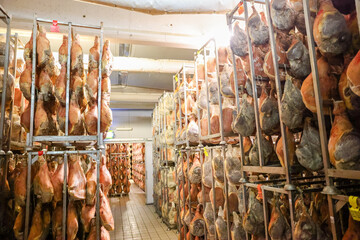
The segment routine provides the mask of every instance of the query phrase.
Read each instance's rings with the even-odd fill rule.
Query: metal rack
[[[11,30],[10,25],[11,19],[10,17],[2,6],[0,5],[1,16],[2,15],[1,19],[6,25],[6,37],[5,58],[4,67],[3,82],[2,97],[1,101],[1,105],[0,130],[0,150],[1,150],[0,154],[2,157],[5,153],[5,150],[9,152],[9,149],[3,149],[3,138],[4,138],[3,134],[5,118],[5,105],[7,86],[6,82],[7,84],[9,66],[10,42]]]
[[[38,153],[36,151],[34,143],[38,142],[49,147],[54,146],[59,146],[65,148],[65,150],[57,151],[44,151],[44,154],[49,155],[64,155],[64,174],[63,197],[63,208],[62,231],[63,239],[66,239],[67,189],[67,174],[68,154],[85,154],[96,160],[97,169],[96,206],[96,225],[97,239],[100,239],[100,186],[99,182],[100,174],[100,162],[102,154],[105,154],[105,150],[103,140],[103,133],[100,132],[101,110],[101,88],[102,76],[101,72],[103,43],[103,24],[101,23],[97,26],[78,24],[74,24],[71,22],[64,22],[58,21],[58,25],[64,26],[68,26],[68,43],[67,62],[66,85],[66,107],[65,130],[65,136],[34,136],[35,97],[36,92],[35,87],[36,63],[37,59],[36,52],[36,44],[37,28],[39,23],[43,23],[52,24],[52,20],[41,19],[34,15],[33,26],[33,36],[32,63],[31,99],[30,120],[30,131],[27,135],[27,145],[26,149],[28,157],[26,206],[25,225],[25,230],[24,235],[27,240],[29,232],[30,212],[31,176],[31,164],[36,160]],[[72,38],[71,36],[73,27],[93,29],[100,31],[100,54],[99,63],[98,96],[97,105],[98,103],[97,135],[89,136],[69,136],[69,121],[70,75],[71,46]],[[81,147],[92,145],[96,145],[96,150],[70,150]]]
[[[315,96],[318,106],[317,110],[320,132],[322,149],[324,161],[324,171],[325,175],[303,176],[295,176],[292,171],[290,164],[287,140],[285,135],[286,130],[285,126],[281,120],[282,119],[280,103],[282,96],[279,68],[274,32],[270,15],[270,0],[259,0],[254,3],[263,5],[269,28],[269,37],[273,63],[275,67],[275,80],[279,111],[280,121],[280,132],[282,137],[284,153],[284,166],[275,165],[273,166],[265,166],[260,139],[261,133],[258,102],[255,99],[254,104],[256,131],[256,135],[258,143],[259,166],[245,166],[244,160],[245,158],[243,137],[238,134],[241,157],[241,169],[242,175],[241,184],[243,203],[245,207],[242,212],[247,212],[246,188],[259,188],[263,196],[262,200],[265,223],[264,226],[266,239],[270,239],[268,232],[268,227],[269,211],[267,207],[268,200],[266,192],[270,192],[287,195],[289,203],[289,209],[291,224],[292,235],[294,235],[294,211],[295,195],[299,194],[295,186],[309,186],[313,184],[327,185],[322,193],[328,195],[332,231],[334,239],[340,239],[336,232],[335,210],[339,210],[348,200],[348,196],[337,194],[335,187],[333,178],[360,179],[360,172],[352,170],[342,170],[329,168],[330,164],[328,159],[327,146],[327,140],[323,115],[321,97],[319,91],[319,82],[314,47],[314,41],[312,37],[308,37],[308,44],[310,47],[311,61],[314,78]],[[206,63],[207,51],[210,51],[208,45],[214,40],[209,40],[195,55],[196,94],[199,98],[198,88],[199,84],[202,80],[198,79],[197,70],[198,58],[204,58],[205,78],[207,97],[207,114],[208,132],[206,136],[200,136],[199,141],[199,146],[195,147],[194,143],[189,143],[186,132],[185,139],[179,139],[176,134],[176,153],[181,162],[183,167],[182,153],[186,154],[187,166],[189,171],[189,154],[193,152],[200,152],[201,159],[204,149],[202,143],[207,140],[220,137],[220,141],[218,145],[207,147],[210,151],[211,156],[214,148],[220,148],[225,160],[226,145],[225,137],[233,135],[224,132],[221,100],[219,101],[220,114],[220,132],[216,134],[211,134],[210,129],[209,92],[207,68]],[[183,94],[184,102],[186,103],[187,92],[193,91],[187,88],[187,84],[185,74],[184,66],[178,74],[174,76],[174,91],[177,99],[175,103],[180,108],[181,104],[180,95]],[[255,76],[255,70],[251,39],[250,40],[248,27],[247,30],[247,38],[249,51],[252,89],[252,96],[257,96],[257,80]],[[235,15],[239,5],[227,15],[229,28],[231,31],[234,20],[244,21],[247,26],[249,17],[247,2],[239,1],[244,4],[244,17]],[[250,182],[247,176],[252,173],[258,173],[272,175],[283,175],[282,179]],[[308,1],[304,0],[305,18],[308,36],[312,36],[312,30],[309,19],[310,18]],[[185,103],[185,114],[183,117],[180,110],[180,118],[174,122],[179,125],[181,129],[187,130],[188,123],[187,114],[187,107]],[[215,44],[216,69],[219,99],[221,99],[219,73],[219,65],[217,53],[216,42]],[[240,109],[239,93],[242,89],[235,88],[236,109],[238,113]],[[224,183],[225,201],[228,202],[228,186],[225,170],[224,172]],[[301,190],[304,192],[321,192],[322,188],[317,187]],[[176,91],[183,81],[184,94]],[[235,55],[232,55],[233,63],[233,72],[236,73]],[[227,235],[230,240],[230,224],[227,220]],[[200,114],[198,109],[197,114],[199,130],[201,129],[200,122]],[[237,74],[234,75],[234,85],[238,86]],[[185,183],[185,174],[183,169],[183,175],[182,182]],[[189,201],[188,205],[191,213],[191,202]],[[186,204],[184,200],[182,207],[185,209]],[[215,201],[215,190],[212,197]],[[227,219],[229,219],[229,212],[227,212]],[[216,211],[213,217],[217,218]],[[181,230],[181,221],[178,221]],[[310,179],[314,180],[311,182],[306,182]],[[356,6],[359,8],[359,1]],[[250,235],[246,237],[250,240]],[[200,163],[203,164],[202,158]],[[335,200],[339,201],[335,204]],[[180,187],[180,180],[178,184]]]
[[[169,214],[169,193],[168,176],[169,172],[176,164],[173,159],[168,156],[168,151],[174,149],[173,144],[169,143],[166,138],[167,128],[167,116],[168,111],[165,106],[165,97],[172,97],[172,93],[164,92],[159,98],[153,113],[153,127],[157,129],[156,133],[153,137],[155,143],[153,151],[154,157],[154,185],[158,185],[160,182],[160,188],[161,196],[160,196],[154,192],[155,207],[156,211],[163,221],[167,226],[169,230],[176,228],[176,224],[171,224],[167,216],[164,217],[163,211],[164,205],[165,207],[166,216]],[[169,115],[173,110],[169,110]]]
[[[120,152],[112,153],[111,150],[108,156],[108,160],[110,164],[110,173],[112,177],[114,175],[113,168],[115,163],[119,170],[120,168],[120,159],[118,158],[126,158],[128,157],[126,153],[122,152]],[[109,197],[122,196],[128,195],[122,192],[118,192],[115,190],[114,189],[115,193],[108,196],[111,196]],[[113,143],[105,143],[105,145],[110,146],[111,149],[111,145],[115,145],[118,143]],[[127,168],[125,169],[129,169],[129,163],[128,166],[124,166]],[[129,177],[128,175],[125,177]],[[114,186],[114,183],[113,184]]]
[[[334,169],[330,167],[329,157],[327,147],[327,140],[323,110],[323,103],[320,92],[320,86],[315,54],[315,46],[310,18],[309,0],[303,0],[305,20],[312,72],[313,76],[313,81],[317,111],[317,116],[319,128],[321,144],[322,154],[324,164],[325,182],[323,176],[314,176],[313,178],[320,178],[326,185],[322,193],[327,194],[333,239],[340,239],[338,228],[334,219],[336,216],[336,210],[339,210],[347,201],[347,196],[341,195],[334,185],[334,178],[360,179],[360,171]],[[267,231],[267,227],[269,216],[266,207],[266,196],[265,191],[277,192],[287,194],[289,198],[290,216],[292,226],[292,234],[294,234],[294,200],[296,192],[295,185],[302,184],[296,181],[306,179],[305,177],[297,179],[291,175],[291,171],[289,163],[289,156],[285,131],[285,126],[282,121],[280,102],[282,94],[279,72],[279,65],[276,59],[278,59],[276,49],[274,31],[270,14],[270,0],[258,0],[254,3],[264,5],[266,18],[269,29],[269,37],[272,56],[275,72],[275,79],[278,102],[279,110],[281,135],[283,140],[285,164],[284,168],[280,167],[264,167],[263,158],[260,153],[260,167],[244,166],[241,160],[243,173],[243,185],[250,187],[256,187],[256,185],[247,182],[246,177],[246,172],[270,173],[275,173],[285,175],[285,185],[279,187],[261,186],[263,194],[263,201],[266,239],[270,239]],[[227,20],[230,31],[235,20],[245,21],[245,26],[248,26],[248,1],[241,1],[231,12],[227,14]],[[255,76],[253,56],[250,37],[248,28],[246,27],[250,61],[251,75]],[[255,100],[254,107],[257,119],[256,124],[257,134],[259,139],[260,126],[258,118],[259,109]],[[234,15],[242,2],[244,9],[244,17]],[[252,76],[252,90],[253,96],[256,96],[256,79]],[[239,135],[241,154],[243,159],[242,137]],[[239,100],[237,96],[236,99],[237,111],[239,111]],[[309,191],[321,192],[321,188],[316,189],[309,189]],[[235,95],[239,96],[239,90],[235,87]],[[234,74],[235,86],[237,85],[237,75]],[[360,3],[356,0],[357,9],[359,10]],[[232,58],[235,64],[235,56],[233,53]],[[236,71],[236,67],[233,63],[234,71]],[[335,203],[335,199],[340,202]]]

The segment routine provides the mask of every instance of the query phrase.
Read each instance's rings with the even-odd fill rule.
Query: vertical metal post
[[[27,148],[28,154],[27,185],[26,203],[25,226],[24,238],[27,239],[28,237],[29,232],[30,216],[30,205],[31,183],[31,170],[32,158],[31,153],[28,152],[32,150],[33,140],[34,115],[35,107],[35,88],[36,66],[36,55],[37,25],[37,19],[36,14],[34,14],[33,25],[33,33],[32,66],[32,72],[31,93],[30,122],[30,126],[29,133],[27,136],[27,144],[28,142]]]
[[[13,76],[15,80],[16,78],[17,60],[18,40],[18,33],[15,33],[14,38],[14,67]],[[9,118],[11,123],[10,126],[9,133],[9,137],[7,147],[7,149],[9,152],[11,144],[12,126],[13,109],[14,103],[14,96],[12,96],[11,104],[10,109]],[[6,161],[5,168],[6,170],[8,167],[8,161]],[[7,177],[7,174],[6,174],[3,176]],[[3,132],[1,131],[0,131],[1,134]],[[1,150],[1,146],[0,144],[0,148]],[[5,172],[7,173],[7,171]],[[10,63],[9,64],[10,66]]]
[[[204,75],[206,87],[206,92],[207,102],[206,100],[207,108],[207,116],[208,130],[208,134],[206,135],[211,135],[211,127],[210,122],[211,124],[210,117],[210,112],[209,99],[210,101],[209,92],[209,85],[208,81],[207,66],[207,49],[205,48],[203,49],[204,63],[204,69],[205,77]]]
[[[67,219],[67,179],[68,171],[67,173],[68,167],[68,155],[65,151],[64,158],[64,171],[63,190],[63,205],[62,226],[62,235],[63,239],[66,239]]]
[[[27,240],[28,238],[30,223],[30,203],[31,185],[31,166],[32,158],[31,153],[28,153],[27,173],[26,190],[26,199],[25,218],[25,226],[24,235],[24,239]]]
[[[33,40],[32,59],[32,73],[31,92],[31,107],[30,118],[29,143],[29,147],[32,147],[33,143],[34,120],[35,110],[35,95],[36,67],[37,61],[36,57],[37,49],[36,45],[37,35],[37,21],[36,14],[34,15],[33,28]]]
[[[240,110],[239,90],[238,87],[237,71],[236,66],[236,58],[233,52],[232,51],[233,69],[234,83],[235,95],[237,114],[238,114]],[[244,171],[243,170],[245,155],[243,142],[243,138],[240,133],[239,136],[239,142],[241,158],[240,160],[241,164],[241,170],[242,180],[246,181],[246,176]],[[247,210],[246,192],[246,188],[243,184],[239,187],[239,191],[241,188],[242,192],[242,199],[244,208],[242,210],[241,214],[244,214]],[[229,26],[229,31],[232,32],[231,23]],[[246,235],[246,239],[250,238],[249,237],[247,233]]]
[[[199,145],[199,154],[201,167],[200,174],[202,179],[203,172],[203,167],[202,169],[204,162],[202,148],[201,149]],[[202,201],[203,209],[205,209],[206,202],[205,199],[205,188],[202,180],[201,181]],[[206,226],[204,226],[205,231],[204,232],[204,238],[207,239],[207,235]]]
[[[164,147],[165,161],[165,170],[166,176],[165,181],[166,201],[166,209],[167,215],[169,212],[169,196],[168,179],[168,170],[169,172],[168,159],[167,150],[168,148],[166,139],[167,123],[166,119],[167,117],[165,105],[165,93],[164,91],[163,103],[164,101],[163,107],[163,111],[164,115],[163,118],[164,124],[163,129],[165,137]],[[169,222],[168,220],[167,222]]]
[[[185,209],[186,203],[185,186],[185,179],[184,162],[183,160],[180,155],[181,166],[182,172],[183,173],[182,176],[182,182],[183,198],[183,207],[184,213],[183,211],[183,216],[182,220],[184,221],[186,212],[186,207]],[[184,239],[186,239],[186,236],[187,228],[186,224],[184,224]],[[181,153],[181,150],[179,150],[179,153]],[[190,194],[189,191],[188,194]]]
[[[1,104],[1,109],[0,128],[0,150],[2,150],[3,146],[3,142],[4,138],[3,134],[5,118],[5,106],[7,87],[8,74],[9,60],[10,38],[11,32],[10,23],[10,19],[6,18],[7,26],[6,37],[5,56],[4,68],[3,79],[3,84]]]
[[[357,18],[359,31],[360,33],[360,0],[355,0],[356,10],[357,14]]]
[[[316,58],[314,38],[312,33],[313,31],[312,25],[310,19],[310,13],[309,0],[302,0],[303,4],[305,21],[309,52],[313,79],[313,83],[317,113],[317,116],[319,128],[320,140],[325,173],[326,186],[333,186],[333,180],[329,177],[328,173],[328,169],[330,168],[329,154],[327,148],[328,144],[327,140],[327,136],[325,122],[323,112],[323,104],[320,89],[320,84],[319,79],[318,68]],[[338,239],[337,234],[337,229],[334,218],[335,216],[335,212],[334,203],[330,195],[328,195],[329,211],[330,220],[331,224],[331,228],[334,240]],[[359,5],[357,2],[357,8]]]
[[[103,135],[102,137],[100,126],[101,128],[101,106],[102,96],[101,92],[102,74],[102,68],[103,46],[103,22],[101,22],[100,25],[101,26],[100,33],[100,52],[99,63],[98,90],[98,114],[97,125],[98,145],[99,151],[97,157],[98,155],[97,162],[97,178],[96,199],[96,233],[97,239],[100,239],[100,163],[102,156],[104,148],[103,143]]]
[[[100,239],[100,201],[100,163],[102,156],[102,151],[98,151],[97,155],[96,164],[96,171],[97,175],[96,180],[97,183],[96,188],[96,233],[97,239]]]
[[[100,40],[100,50],[99,65],[98,88],[98,95],[97,93],[98,99],[98,111],[97,128],[98,142],[98,146],[102,146],[103,144],[103,137],[101,134],[101,129],[100,131],[101,123],[101,106],[102,96],[101,92],[102,74],[102,66],[103,48],[103,24],[101,21]]]
[[[189,202],[188,200],[189,208],[189,214],[191,219],[192,217],[192,211],[190,191],[191,191],[191,182],[189,180],[189,176],[190,166],[189,168],[190,162],[189,160],[190,156],[190,148],[188,147],[186,148],[187,158],[187,175],[186,175],[188,182],[188,194]],[[191,233],[190,234],[190,239],[193,239],[193,237]]]
[[[265,191],[266,190],[262,189],[263,202],[264,218],[265,235],[265,239],[267,240],[272,239],[269,236],[268,230],[269,220],[269,213],[268,209],[266,196]]]
[[[214,46],[216,65],[216,71],[218,87],[219,108],[219,112],[220,114],[219,118],[220,122],[220,130],[221,140],[220,144],[223,157],[223,164],[225,164],[226,152],[226,143],[224,140],[224,129],[223,122],[222,101],[222,96],[220,91],[221,85],[220,81],[219,68],[218,54],[216,42],[217,41],[213,40]],[[228,208],[229,207],[228,194],[228,183],[227,181],[225,167],[223,168],[224,178],[225,202]],[[226,220],[227,226],[227,238],[231,240],[230,223],[230,215],[229,211],[226,211],[226,215],[227,221]]]
[[[214,220],[214,225],[215,223],[217,218],[216,203],[216,195],[215,186],[216,188],[215,181],[216,181],[214,177],[215,173],[213,167],[211,167],[212,171],[212,188],[213,192],[212,192],[213,201],[214,205],[213,203]],[[210,158],[212,162],[213,156],[213,148],[211,148],[210,151]],[[218,239],[217,232],[215,229],[215,240],[217,240]]]
[[[72,37],[72,24],[73,23],[69,22],[68,27],[68,33],[67,60],[67,64],[66,83],[66,111],[65,132],[65,136],[67,136],[69,135],[68,131],[69,119],[69,111],[70,93],[70,77],[71,59],[71,55]]]
[[[280,127],[283,144],[284,161],[286,178],[286,182],[285,189],[289,191],[288,198],[289,196],[289,206],[291,223],[292,236],[294,236],[294,202],[293,195],[291,191],[296,188],[292,185],[291,176],[291,167],[290,163],[288,146],[287,142],[286,127],[282,120],[281,101],[282,97],[282,93],[280,76],[279,71],[278,56],[276,50],[276,44],[272,22],[270,11],[270,0],[265,0],[266,7],[264,8],[266,9],[265,13],[269,28],[269,34],[271,50],[275,72],[275,79],[277,95],[278,111],[279,111]],[[264,198],[266,196],[263,194]],[[266,213],[267,211],[263,212]]]
[[[244,2],[243,7],[244,5],[244,12],[246,24],[246,28],[248,45],[249,54],[249,58],[251,73],[251,78],[252,88],[254,103],[255,118],[256,126],[256,133],[258,145],[258,150],[259,162],[260,166],[264,166],[264,160],[263,155],[261,149],[262,149],[261,144],[261,140],[260,138],[262,137],[260,124],[259,113],[259,108],[257,98],[256,80],[254,64],[253,54],[251,41],[249,32],[248,23],[248,13],[247,2]]]

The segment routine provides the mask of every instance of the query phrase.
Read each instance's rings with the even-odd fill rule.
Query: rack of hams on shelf
[[[136,185],[138,185],[141,189],[145,191],[145,144],[143,143],[133,143],[132,146],[132,177]]]
[[[127,153],[127,147],[132,144],[117,143],[106,143],[107,150],[108,168],[110,172],[113,183],[112,187],[109,192],[111,197],[120,196],[130,193],[130,188],[131,184],[129,180],[130,180],[130,173],[129,168],[130,164]]]
[[[127,144],[126,146],[126,150],[127,158],[130,164],[130,174],[129,178],[132,179],[132,144]]]
[[[154,110],[153,115],[153,133],[154,149],[153,153],[154,155],[153,159],[154,173],[154,201],[157,212],[165,224],[170,228],[176,228],[176,211],[177,207],[176,196],[176,189],[177,187],[173,179],[173,176],[175,172],[175,151],[174,144],[175,122],[174,99],[173,93],[165,92],[159,99],[159,101]]]
[[[109,41],[103,41],[102,24],[96,26],[76,24],[58,21],[60,28],[65,34],[59,50],[59,58],[55,59],[51,47],[51,42],[46,35],[46,26],[52,24],[52,20],[40,19],[35,16],[33,30],[30,40],[24,47],[24,69],[19,75],[19,92],[15,93],[14,106],[20,101],[20,106],[24,107],[24,111],[20,112],[20,121],[21,125],[27,133],[26,155],[16,161],[12,166],[8,176],[13,187],[13,198],[15,220],[11,228],[16,239],[77,239],[110,239],[109,232],[114,229],[114,221],[110,207],[108,197],[112,182],[105,155],[103,139],[112,122],[112,114],[109,106],[111,89],[109,77],[112,69],[112,58]],[[86,70],[84,63],[84,55],[80,40],[80,35],[75,33],[75,29],[84,27],[99,31],[100,35],[95,37],[94,45],[89,51],[89,62]],[[21,93],[25,99],[21,100]]]

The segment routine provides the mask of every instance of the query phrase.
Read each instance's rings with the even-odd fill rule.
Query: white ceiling
[[[209,38],[215,36],[222,36],[227,33],[226,19],[224,14],[190,14],[152,15],[131,11],[113,7],[103,6],[70,0],[0,0],[0,4],[13,16],[12,26],[15,28],[26,29],[31,29],[34,13],[36,13],[39,18],[84,24],[99,25],[102,20],[104,27],[104,33],[107,38],[112,38],[116,41],[162,46],[194,48],[198,48]],[[89,30],[78,30],[81,32],[89,32]]]
[[[195,50],[203,45],[209,38],[214,37],[221,43],[228,43],[228,32],[226,24],[226,18],[224,14],[181,14],[153,15],[112,7],[96,5],[72,0],[0,0],[0,3],[12,17],[12,29],[29,31],[22,38],[23,42],[27,42],[33,25],[34,12],[40,18],[83,24],[98,25],[103,21],[104,27],[104,37],[111,40],[111,50],[115,57],[119,54],[119,43],[132,43],[130,56],[142,58],[163,59],[193,60]],[[127,83],[128,87],[120,90],[116,87],[118,73],[114,72],[111,77],[114,88],[111,100],[111,107],[115,108],[138,109],[152,109],[158,96],[165,90],[172,90],[172,75],[156,73],[129,73]],[[91,30],[78,28],[74,30],[81,34],[81,44],[86,54],[93,42],[93,36],[98,33]],[[54,35],[50,40],[53,51],[57,51],[62,41],[62,37]],[[60,32],[67,33],[67,28],[60,26]],[[138,93],[137,98],[133,92]]]

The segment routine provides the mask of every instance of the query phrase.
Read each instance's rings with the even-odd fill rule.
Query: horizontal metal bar
[[[43,154],[50,155],[62,155],[66,153],[69,154],[94,154],[99,152],[101,150],[64,150],[60,151],[42,151]],[[30,152],[31,155],[37,155],[40,153],[38,152]]]
[[[71,23],[72,27],[77,27],[93,29],[99,29],[100,31],[101,27],[101,26],[90,25],[82,24],[77,24]],[[36,18],[36,20],[37,22],[50,23],[52,24],[53,22],[53,20],[44,19],[40,18]],[[59,21],[56,23],[59,25],[68,26],[69,24],[69,22],[65,22]]]
[[[349,200],[349,196],[343,195],[330,195],[332,198],[336,200],[348,202]],[[360,198],[358,198],[357,201],[357,205],[360,206]]]
[[[8,21],[10,18],[10,17],[5,10],[1,4],[0,6],[0,10],[4,15],[7,19]],[[7,24],[9,23],[7,22],[3,21]]]
[[[243,0],[250,3],[252,3],[265,4],[265,0]]]
[[[262,173],[275,174],[281,174],[285,175],[285,169],[282,167],[278,167],[260,166],[243,166],[243,171],[250,172]]]
[[[270,186],[263,185],[260,187],[266,191],[270,191],[279,193],[288,194],[288,191],[287,191],[283,188],[272,187]]]
[[[332,169],[329,169],[327,170],[329,177],[339,178],[350,179],[355,179],[360,180],[360,171],[352,170],[333,169]]]
[[[236,20],[245,21],[245,18],[244,17],[236,16],[231,17]]]
[[[68,142],[77,141],[96,141],[97,139],[97,135],[94,135],[90,136],[34,136],[33,139],[34,142],[44,142],[55,141],[53,142],[60,141],[70,141]]]
[[[249,183],[244,183],[245,186],[248,187],[257,189],[258,185],[259,184]]]
[[[209,140],[213,138],[217,138],[221,137],[221,133],[215,133],[217,134],[213,134],[205,136],[201,136],[200,139],[201,140]]]
[[[210,38],[198,51],[197,49],[197,55],[205,49],[210,42],[214,42],[215,44],[215,39],[214,38]]]

